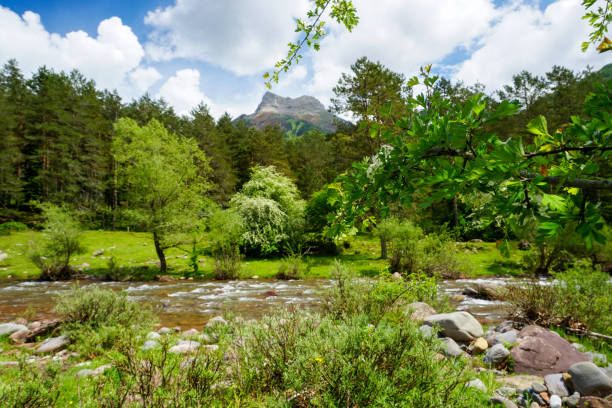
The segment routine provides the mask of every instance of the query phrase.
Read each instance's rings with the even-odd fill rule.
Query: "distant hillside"
[[[335,121],[342,121],[330,113],[325,109],[324,105],[315,98],[310,96],[303,96],[295,98],[282,97],[270,92],[266,92],[256,110],[253,114],[247,115],[242,115],[236,118],[234,122],[244,120],[248,126],[252,126],[261,130],[268,126],[278,125],[285,130],[288,137],[299,136],[311,130],[318,130],[325,133],[330,133],[336,131]]]
[[[605,80],[612,80],[612,63],[606,65],[600,69],[599,73],[601,73]]]

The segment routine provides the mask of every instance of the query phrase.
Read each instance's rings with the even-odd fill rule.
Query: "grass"
[[[157,259],[153,245],[151,234],[139,232],[113,231],[85,231],[83,235],[83,243],[87,252],[73,257],[70,264],[76,268],[85,263],[89,265],[83,272],[90,274],[103,274],[107,271],[108,256],[114,256],[119,264],[137,279],[142,280],[151,279],[158,274]],[[337,256],[309,256],[304,259],[311,265],[307,278],[327,278],[335,259],[340,259],[357,273],[367,276],[374,276],[387,267],[387,261],[380,259],[379,240],[369,235],[358,235],[349,239],[350,247],[344,248],[341,244],[341,253]],[[519,262],[521,255],[514,244],[511,258],[503,258],[496,248],[495,243],[462,243],[457,245],[460,259],[469,265],[469,277],[483,276],[518,275],[522,273]],[[0,235],[0,249],[8,254],[8,258],[0,263],[0,279],[36,279],[40,272],[28,258],[27,253],[30,242],[35,242],[41,239],[41,233],[29,230]],[[256,276],[263,279],[276,277],[282,258],[256,259],[247,258],[243,260],[241,273],[244,278]],[[188,252],[179,248],[174,248],[166,251],[170,275],[181,276],[190,272],[191,268],[188,264]],[[199,269],[204,279],[214,278],[214,259],[209,256],[199,256]],[[93,256],[93,252],[105,248],[105,253],[99,256]]]

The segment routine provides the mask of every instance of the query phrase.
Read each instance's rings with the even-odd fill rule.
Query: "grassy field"
[[[150,279],[159,273],[157,266],[157,259],[150,234],[146,233],[118,231],[86,231],[83,235],[83,243],[86,249],[85,253],[73,257],[71,266],[90,274],[104,274],[111,256],[124,268],[139,279]],[[308,277],[329,277],[330,266],[338,259],[347,264],[354,270],[363,275],[375,275],[387,267],[387,261],[381,260],[378,241],[372,236],[360,235],[349,239],[350,245],[348,249],[342,248],[339,256],[312,256],[305,258],[310,266]],[[522,254],[514,248],[510,258],[503,258],[493,243],[457,243],[458,257],[466,264],[466,275],[472,277],[477,276],[514,275],[522,273],[519,263]],[[27,254],[30,243],[34,243],[41,239],[41,232],[25,231],[0,236],[0,249],[9,255],[0,265],[0,279],[35,279],[39,273],[36,267],[29,259]],[[271,278],[276,276],[281,262],[281,258],[263,259],[247,259],[243,260],[242,277],[247,278],[257,275],[261,278]],[[191,271],[188,261],[187,249],[173,248],[166,252],[170,275],[181,276]],[[204,278],[212,278],[214,274],[214,260],[208,256],[202,256],[198,258],[200,272]],[[104,254],[94,257],[94,252],[104,248]]]

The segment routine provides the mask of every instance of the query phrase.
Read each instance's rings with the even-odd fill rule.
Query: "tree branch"
[[[612,146],[590,146],[586,147],[568,147],[556,149],[545,152],[544,151],[540,152],[529,153],[525,154],[525,158],[530,158],[538,156],[543,156],[556,154],[565,152],[576,151],[583,152],[602,151],[608,151],[612,150]]]
[[[565,179],[559,176],[545,176],[541,179],[550,184],[561,184],[565,187],[575,187],[587,190],[612,190],[612,180],[594,180],[574,178],[569,178]],[[527,179],[534,179],[541,176],[538,174],[525,171],[520,171],[520,176]]]

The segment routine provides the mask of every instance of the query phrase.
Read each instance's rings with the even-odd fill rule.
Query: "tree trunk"
[[[453,223],[454,221],[454,227],[459,227],[459,217],[457,201],[457,196],[454,196],[453,199],[453,214],[454,218]]]
[[[161,274],[165,274],[167,270],[167,268],[165,256],[163,252],[163,249],[160,244],[159,237],[155,231],[153,234],[155,249],[160,262],[160,272]]]
[[[387,259],[388,257],[388,253],[387,242],[389,241],[381,237],[380,239],[381,251],[381,259]]]

